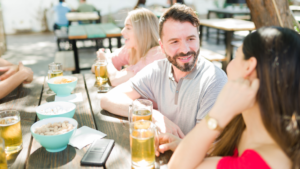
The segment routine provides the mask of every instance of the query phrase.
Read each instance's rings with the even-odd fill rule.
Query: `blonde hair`
[[[150,10],[143,8],[139,8],[132,11],[130,11],[127,18],[130,19],[134,32],[137,43],[137,51],[133,48],[131,48],[130,53],[129,65],[133,65],[135,64],[145,56],[150,49],[154,47],[159,45],[158,40],[159,40],[158,25],[158,19]]]

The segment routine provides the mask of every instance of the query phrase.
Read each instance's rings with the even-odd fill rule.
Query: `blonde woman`
[[[165,58],[165,55],[161,51],[158,41],[159,40],[158,27],[158,20],[156,16],[149,10],[144,8],[139,8],[141,9],[136,9],[130,12],[129,13],[125,21],[125,26],[121,33],[125,39],[125,45],[113,53],[104,53],[104,49],[100,49],[97,53],[97,57],[100,59],[106,59],[108,63],[107,70],[108,68],[108,75],[112,86],[116,86],[128,80],[132,77],[143,68],[154,61]],[[129,65],[126,69],[121,70],[124,65]],[[92,71],[94,74],[94,66],[92,66]]]

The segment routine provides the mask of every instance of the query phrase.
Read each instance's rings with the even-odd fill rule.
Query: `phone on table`
[[[83,157],[81,161],[81,165],[86,165],[101,166],[105,166],[106,161],[114,145],[114,140],[108,139],[96,139],[89,148],[88,150]]]

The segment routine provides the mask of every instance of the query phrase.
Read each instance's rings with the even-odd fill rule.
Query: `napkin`
[[[55,101],[60,101],[75,102],[81,102],[83,101],[82,94],[80,93],[75,93],[68,96],[64,97],[55,96]]]
[[[94,140],[102,138],[106,136],[106,134],[99,131],[86,126],[82,126],[82,127],[76,130],[76,132],[71,138],[68,144],[79,149],[81,149],[87,145],[92,143]]]

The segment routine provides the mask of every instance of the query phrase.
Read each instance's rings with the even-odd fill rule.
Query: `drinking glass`
[[[130,123],[130,140],[131,160],[131,164],[133,169],[142,168],[144,169],[149,168],[154,168],[155,164],[155,144],[156,128],[154,124],[150,121],[144,120],[139,120],[141,121],[137,121]]]
[[[107,61],[105,60],[98,60],[100,59],[96,60],[96,64],[94,66],[96,82],[95,85],[99,88],[99,92],[108,92],[111,88],[111,84],[110,86],[107,70]]]
[[[129,113],[128,118],[129,122],[134,122],[140,120],[147,120],[152,121],[152,115],[153,105],[152,101],[145,99],[136,99],[133,103],[131,107],[129,107]]]
[[[5,152],[8,154],[14,153],[20,151],[22,148],[22,135],[20,119],[20,114],[18,111],[14,110],[3,110],[5,111],[0,111],[0,137],[2,137],[4,139],[5,143]]]
[[[7,164],[6,155],[4,149],[5,145],[4,141],[0,136],[0,169],[7,169]]]
[[[51,63],[48,65],[48,79],[59,76],[63,76],[63,72],[62,65],[61,63],[53,63],[55,62]]]

